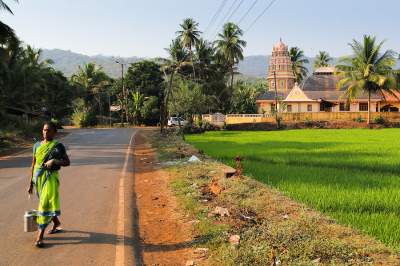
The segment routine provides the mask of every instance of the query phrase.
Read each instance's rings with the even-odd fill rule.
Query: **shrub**
[[[307,117],[305,121],[305,126],[310,127],[312,127],[314,123],[313,122],[310,118]]]
[[[352,119],[356,122],[362,123],[365,122],[365,119],[364,119],[360,116],[358,117],[354,119]]]
[[[72,121],[72,122],[75,126],[82,127],[94,126],[97,122],[96,116],[94,111],[88,107],[86,107],[84,101],[81,99],[77,99],[74,103],[75,108],[73,113],[71,117]]]
[[[381,124],[381,125],[385,124],[386,120],[381,116],[376,117],[374,118],[374,122],[377,124]]]

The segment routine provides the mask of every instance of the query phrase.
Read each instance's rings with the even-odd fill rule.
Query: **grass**
[[[341,223],[358,229],[380,240],[387,245],[398,249],[400,242],[400,170],[399,164],[400,156],[400,129],[385,129],[379,130],[357,129],[349,130],[300,130],[261,132],[208,132],[202,135],[193,135],[187,136],[187,141],[207,154],[227,164],[234,165],[233,158],[237,155],[243,156],[245,173],[260,181],[277,188],[289,196],[334,218]]]

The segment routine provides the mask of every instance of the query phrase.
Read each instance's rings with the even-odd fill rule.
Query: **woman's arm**
[[[33,188],[33,182],[32,180],[34,172],[34,168],[36,161],[35,156],[33,156],[32,159],[31,172],[31,176],[30,174],[29,180],[28,193],[31,194],[32,194]]]
[[[58,159],[54,159],[54,163],[57,165],[64,167],[69,166],[70,164],[70,160],[67,154],[65,153],[62,159],[56,160]]]

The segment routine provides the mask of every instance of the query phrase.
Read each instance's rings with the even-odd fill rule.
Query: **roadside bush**
[[[204,133],[204,129],[201,127],[200,127],[194,123],[187,123],[187,124],[183,126],[182,131],[183,129],[184,134],[199,134]]]
[[[354,119],[352,119],[356,122],[362,123],[365,122],[365,119],[364,119],[360,116],[358,117]]]
[[[85,102],[81,99],[77,99],[74,103],[74,111],[71,117],[72,122],[75,126],[80,127],[87,127],[96,125],[97,121],[95,112],[91,109],[85,106]]]
[[[206,121],[197,121],[199,122],[191,123],[187,123],[183,128],[183,132],[186,134],[199,134],[203,133],[207,131],[213,131],[220,130],[220,128]]]
[[[314,123],[313,122],[310,118],[306,118],[305,122],[305,126],[308,127],[312,127]]]
[[[374,122],[377,124],[381,124],[382,125],[386,123],[386,120],[381,116],[376,117],[374,118]]]

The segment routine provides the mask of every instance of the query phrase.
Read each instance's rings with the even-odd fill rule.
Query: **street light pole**
[[[121,65],[121,77],[122,87],[123,99],[123,103],[121,108],[122,112],[125,112],[126,123],[128,123],[127,103],[127,97],[125,89],[124,78],[124,66],[125,64],[118,61],[116,61],[116,63]]]

